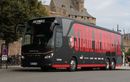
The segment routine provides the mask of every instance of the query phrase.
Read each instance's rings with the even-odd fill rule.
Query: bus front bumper
[[[21,66],[24,67],[42,67],[46,66],[51,67],[52,65],[52,60],[50,59],[41,59],[43,60],[39,59],[35,60],[29,59],[21,59]]]

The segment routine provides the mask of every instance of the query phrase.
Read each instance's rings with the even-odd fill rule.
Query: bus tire
[[[106,63],[105,70],[109,70],[110,68],[110,63],[109,59],[106,59],[105,62]]]
[[[113,60],[112,60],[110,65],[110,69],[113,70],[115,70],[116,64],[117,63]]]
[[[77,69],[77,63],[75,58],[71,58],[70,63],[69,71],[76,71]]]

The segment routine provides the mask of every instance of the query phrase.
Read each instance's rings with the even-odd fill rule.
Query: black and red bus
[[[25,26],[22,48],[22,52],[21,65],[24,67],[40,67],[43,69],[50,67],[51,68],[66,68],[72,71],[76,70],[78,68],[86,68],[90,67],[94,68],[97,67],[107,69],[107,70],[112,69],[112,70],[116,68],[116,66],[118,66],[122,65],[122,60],[121,41],[121,34],[117,32],[103,28],[98,26],[92,25],[86,23],[82,23],[73,19],[66,18],[62,17],[45,17],[43,18],[38,18],[30,20],[29,20]]]

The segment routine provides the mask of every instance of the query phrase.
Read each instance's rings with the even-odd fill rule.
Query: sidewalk
[[[130,69],[130,67],[127,63],[125,66],[118,67],[115,69],[127,69],[125,70]]]
[[[21,68],[21,66],[19,65],[9,65],[8,67],[7,65],[7,69],[14,68]],[[6,69],[6,67],[4,64],[1,68],[0,66],[0,69]]]

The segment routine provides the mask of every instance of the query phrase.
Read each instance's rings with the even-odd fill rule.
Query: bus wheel
[[[76,71],[77,67],[76,59],[74,58],[72,58],[70,62],[70,66],[69,70],[72,71]]]
[[[116,64],[114,60],[112,60],[111,63],[110,69],[112,70],[116,70],[115,69]]]
[[[106,64],[105,69],[108,70],[110,69],[110,63],[109,59],[106,59],[105,62]]]

